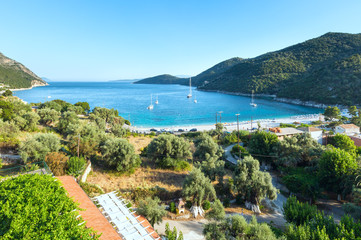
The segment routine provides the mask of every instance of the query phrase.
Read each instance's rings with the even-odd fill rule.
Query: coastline
[[[317,121],[323,118],[321,114],[308,114],[306,115],[297,115],[289,117],[284,118],[266,119],[257,119],[252,121],[245,121],[239,122],[239,130],[249,130],[253,128],[257,128],[260,122],[261,128],[265,128],[278,127],[280,123],[284,123],[291,124],[295,122],[307,124],[311,123],[313,121]],[[142,133],[149,133],[151,128],[154,128],[158,130],[163,129],[167,131],[177,131],[178,129],[182,129],[188,131],[193,128],[195,128],[199,131],[206,131],[210,130],[215,129],[215,124],[194,124],[196,125],[180,126],[164,126],[150,127],[138,126],[140,127],[134,126],[129,126],[125,125],[129,130]],[[233,122],[229,123],[223,123],[227,131],[237,130],[237,122]]]
[[[50,84],[46,83],[48,84],[39,85],[41,84],[35,84],[28,88],[24,88],[10,89],[9,90],[13,92],[18,91],[29,90],[33,88],[38,87],[48,86]]]
[[[340,110],[347,109],[347,107],[343,105],[325,104],[312,101],[302,101],[298,99],[283,98],[279,98],[275,95],[267,94],[254,94],[255,97],[266,98],[270,98],[275,101],[291,104],[304,106],[317,108],[321,108],[323,109],[329,106],[333,107],[337,106]],[[231,95],[251,97],[252,95],[251,94],[243,93],[239,93],[223,91],[215,90],[210,90],[198,89],[199,88],[195,89],[199,91],[210,92],[214,92]]]

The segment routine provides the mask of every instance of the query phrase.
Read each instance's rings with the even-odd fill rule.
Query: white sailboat
[[[189,81],[190,90],[189,95],[188,93],[187,98],[191,98],[192,97],[192,93],[191,82],[191,77]]]
[[[159,103],[158,99],[158,95],[157,94],[155,104],[158,104]]]
[[[194,98],[194,103],[197,103],[196,94]]]
[[[252,99],[250,105],[253,107],[257,107],[257,105],[258,104],[254,103],[254,92],[252,89]]]
[[[151,95],[151,99],[150,104],[147,108],[147,109],[152,110],[154,107],[152,103],[152,93]]]

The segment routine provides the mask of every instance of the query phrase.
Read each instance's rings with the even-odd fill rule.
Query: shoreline
[[[347,109],[347,107],[343,105],[333,104],[325,104],[312,101],[304,101],[297,99],[284,98],[280,98],[275,95],[267,94],[254,94],[255,97],[266,98],[270,98],[275,101],[291,104],[304,106],[308,107],[321,108],[323,109],[329,106],[333,107],[335,106],[339,108],[340,110]],[[230,92],[217,90],[207,90],[195,88],[199,91],[209,92],[213,92],[231,95],[240,96],[251,97],[252,95],[251,94],[243,93]]]
[[[258,127],[258,121],[262,128],[266,128],[277,127],[282,123],[289,124],[293,124],[294,122],[308,124],[314,121],[322,120],[323,118],[321,114],[309,114],[305,115],[297,115],[289,117],[282,118],[266,119],[257,119],[252,121],[243,121],[239,122],[239,130],[250,130]],[[145,133],[149,133],[152,128],[159,130],[163,129],[167,131],[176,131],[179,129],[183,129],[188,132],[190,129],[195,128],[199,131],[206,131],[210,130],[215,129],[215,124],[193,124],[195,125],[179,126],[155,126],[151,127],[139,126],[140,127],[134,126],[126,126],[129,130],[137,132]],[[230,131],[237,130],[237,122],[223,123],[226,131]]]
[[[33,88],[38,87],[48,86],[49,84],[42,85],[36,84],[34,84],[34,85],[28,88],[24,88],[10,89],[9,90],[13,92],[17,91],[30,90]]]

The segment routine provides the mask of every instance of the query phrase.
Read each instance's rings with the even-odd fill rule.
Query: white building
[[[315,139],[318,143],[323,144],[323,133],[322,129],[321,129],[314,127],[300,127],[302,128],[297,128],[300,130],[306,133],[309,133],[313,139]]]
[[[341,124],[343,125],[336,126],[334,129],[334,130],[336,134],[338,133],[342,134],[351,135],[359,134],[360,132],[360,128],[357,126],[353,124]]]

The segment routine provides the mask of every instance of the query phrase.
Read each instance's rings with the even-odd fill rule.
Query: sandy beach
[[[313,121],[323,120],[323,116],[320,114],[310,114],[306,115],[302,115],[294,116],[286,118],[266,119],[257,119],[252,121],[245,121],[239,122],[239,130],[249,130],[253,128],[257,128],[259,121],[261,128],[265,128],[276,127],[280,125],[280,123],[284,123],[291,124],[296,122],[299,123],[309,124]],[[186,131],[195,128],[199,131],[206,131],[210,130],[215,129],[215,124],[211,125],[199,125],[181,126],[149,127],[143,127],[131,126],[128,128],[132,131],[143,133],[149,133],[151,128],[155,128],[157,130],[163,129],[167,131],[177,131],[178,129],[182,129]],[[227,131],[237,130],[237,122],[224,122],[223,124]]]

